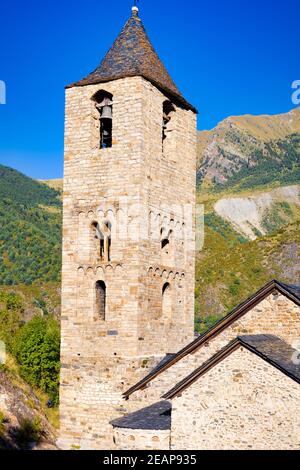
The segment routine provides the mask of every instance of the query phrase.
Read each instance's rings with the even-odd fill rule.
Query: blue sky
[[[291,101],[291,83],[300,78],[299,61],[300,31],[299,24],[300,2],[296,0],[229,0],[191,1],[167,0],[140,0],[140,14],[153,44],[181,91],[199,110],[198,129],[210,129],[227,116],[243,114],[274,114],[286,112],[294,107]],[[7,83],[7,105],[0,105],[0,163],[11,166],[35,178],[50,178],[61,177],[63,173],[64,86],[83,77],[97,66],[129,16],[132,4],[131,0],[89,0],[83,1],[49,0],[38,1],[28,0],[12,0],[1,4],[0,49],[0,79]]]

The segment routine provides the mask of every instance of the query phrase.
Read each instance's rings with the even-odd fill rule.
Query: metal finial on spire
[[[139,10],[137,4],[139,1],[140,0],[134,0],[134,6],[132,8],[132,12],[137,14]]]

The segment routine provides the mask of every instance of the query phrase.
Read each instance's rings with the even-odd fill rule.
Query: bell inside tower
[[[108,148],[112,147],[112,131],[113,109],[113,96],[109,93],[101,91],[95,95],[94,99],[96,102],[96,107],[100,114],[100,149]]]

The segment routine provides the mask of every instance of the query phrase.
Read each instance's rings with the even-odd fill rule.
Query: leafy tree
[[[36,316],[22,327],[16,335],[15,344],[15,354],[20,366],[20,372],[22,376],[27,382],[40,388],[50,395],[51,399],[57,404],[58,400],[59,370],[60,350],[60,334],[58,322],[52,317],[42,317]]]
[[[14,338],[20,328],[22,324],[22,318],[23,310],[22,301],[21,297],[14,293],[8,293],[8,294],[0,292],[0,305],[1,303],[0,312],[0,339],[5,343],[6,349],[10,352],[12,352]]]

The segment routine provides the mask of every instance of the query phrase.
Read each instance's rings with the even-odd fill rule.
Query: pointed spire
[[[186,108],[195,111],[195,108],[186,101],[181,94],[155,51],[148,37],[142,22],[138,14],[138,8],[136,5],[132,7],[132,14],[112,46],[98,67],[84,79],[70,85],[70,87],[101,83],[123,78],[135,76],[142,76]]]

